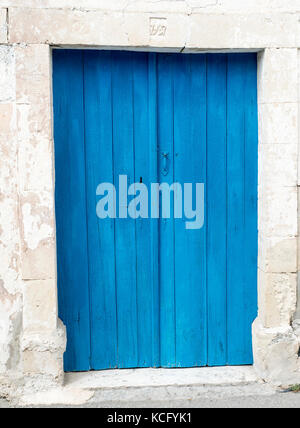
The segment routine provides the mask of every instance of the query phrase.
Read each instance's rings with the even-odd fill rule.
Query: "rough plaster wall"
[[[15,68],[14,47],[0,45],[0,162],[0,280],[0,375],[11,369],[16,369],[19,361],[19,337],[21,329],[21,321],[22,283],[20,277],[20,246],[18,204],[17,160],[18,156],[18,141],[16,137],[16,116],[15,93]]]
[[[50,48],[46,45],[24,45],[12,46],[7,44],[8,28],[8,11],[0,9],[0,23],[2,19],[4,30],[0,37],[0,394],[8,394],[21,384],[27,376],[43,374],[47,377],[41,382],[45,386],[62,374],[62,357],[65,346],[65,334],[62,325],[58,326],[55,265],[55,241],[53,195],[53,151],[51,111]]]

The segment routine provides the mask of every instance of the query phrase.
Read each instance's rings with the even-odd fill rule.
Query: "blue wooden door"
[[[96,51],[54,50],[53,57],[57,244],[59,315],[66,325],[68,342],[65,357],[65,371],[77,371],[139,367],[186,367],[252,364],[251,326],[257,311],[257,111],[256,54],[192,55]],[[204,227],[194,230],[185,229],[186,219],[174,216],[174,201],[171,197],[171,218],[163,218],[160,210],[158,218],[126,218],[127,205],[121,201],[117,218],[98,219],[95,209],[99,200],[96,190],[99,183],[113,183],[119,196],[119,176],[128,176],[128,184],[143,183],[150,189],[152,183],[204,183]]]

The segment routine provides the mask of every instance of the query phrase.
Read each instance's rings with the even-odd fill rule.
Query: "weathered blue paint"
[[[210,55],[190,55],[97,51],[79,51],[55,50],[53,54],[57,240],[59,313],[67,328],[68,344],[65,356],[65,371],[96,370],[119,367],[185,367],[252,364],[251,325],[257,312],[257,123],[256,54]],[[99,220],[96,215],[96,186],[102,182],[112,182],[118,187],[119,174],[128,174],[130,184],[140,181],[148,185],[152,182],[205,182],[205,224],[201,230],[185,230],[185,219],[114,219]]]

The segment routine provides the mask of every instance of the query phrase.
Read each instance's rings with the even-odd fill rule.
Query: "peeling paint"
[[[11,102],[15,100],[15,89],[14,68],[15,64],[14,59],[14,50],[10,46],[0,45],[0,103],[6,103]]]
[[[24,231],[24,239],[27,247],[32,250],[36,249],[41,242],[46,239],[50,239],[53,235],[53,227],[43,222],[43,218],[46,215],[34,214],[33,206],[29,203],[25,203],[22,208],[23,219]]]
[[[10,301],[8,302],[13,303],[14,299],[14,296],[8,293],[4,286],[4,282],[1,278],[0,281],[0,300],[3,304],[6,301]]]

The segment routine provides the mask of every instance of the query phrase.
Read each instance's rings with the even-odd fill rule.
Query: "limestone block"
[[[22,249],[21,256],[22,278],[27,280],[46,279],[55,279],[56,275],[55,244],[54,197],[51,192],[41,192],[37,193],[29,192],[23,192],[20,197],[20,202],[22,218],[22,232],[21,241]]]
[[[7,195],[11,195],[17,192],[17,159],[18,147],[16,135],[16,111],[14,103],[0,103],[0,168],[1,172],[0,177],[0,193]]]
[[[281,326],[289,326],[296,309],[297,289],[297,274],[271,273],[266,273],[259,269],[258,272],[258,284],[259,317],[263,326],[266,328],[273,328]]]
[[[19,185],[21,191],[48,191],[53,193],[54,185],[54,170],[53,166],[54,162],[53,145],[53,141],[38,135],[32,135],[25,139],[20,141],[18,157],[19,159]]]
[[[0,45],[0,373],[7,375],[8,371],[16,371],[20,360],[19,345],[19,339],[22,323],[21,317],[22,303],[22,298],[20,274],[20,251],[19,212],[17,188],[18,184],[17,165],[17,154],[18,148],[15,136],[16,129],[15,122],[15,109],[13,101],[14,96],[12,91],[13,85],[6,86],[6,80],[13,77],[14,61],[11,49],[3,49]]]
[[[22,45],[15,48],[16,62],[16,100],[18,104],[18,122],[19,138],[23,140],[29,138],[29,135],[38,134],[48,139],[52,138],[51,77],[50,48],[46,45],[35,45],[27,46]]]
[[[15,63],[14,48],[10,46],[0,45],[0,103],[9,103],[15,101]]]
[[[15,127],[15,111],[14,104],[10,102],[8,103],[0,104],[0,214],[0,327],[0,373],[7,373],[8,370],[16,370],[20,358],[18,341],[21,329],[21,317],[22,299],[20,275],[20,250],[19,215],[17,186],[18,178],[16,173],[17,169],[17,141],[14,137]],[[0,75],[0,81],[3,76]]]
[[[297,173],[298,175],[297,166],[298,146],[295,144],[259,144],[258,153],[259,151],[259,165],[258,169],[259,179],[259,185],[262,186],[266,185],[271,186],[297,186]]]
[[[0,9],[0,43],[7,43],[7,13],[6,9]],[[0,5],[1,7],[1,3]]]
[[[149,43],[149,18],[165,18],[168,22],[168,34],[163,44],[169,47],[181,47],[207,49],[251,48],[256,49],[267,47],[296,47],[297,16],[289,13],[283,14],[266,12],[262,13],[255,13],[233,14],[215,13],[204,8],[201,12],[192,14],[192,9],[188,4],[179,2],[162,2],[140,4],[137,2],[131,5],[127,4],[121,9],[105,6],[101,9],[93,8],[89,10],[85,7],[70,9],[61,8],[56,9],[24,8],[11,8],[9,14],[9,35],[11,43],[35,43],[92,45],[105,46],[156,46],[154,41]]]
[[[31,192],[23,192],[20,196],[20,201],[22,213],[23,224],[23,237],[28,248],[35,249],[41,241],[54,238],[54,227],[54,203],[53,196],[48,192],[41,192],[37,193]]]
[[[75,10],[52,9],[48,10],[34,9],[12,9],[10,13],[10,42],[45,43],[69,45],[74,44],[87,46],[126,47],[142,48],[146,46],[176,48],[180,51],[185,44],[187,23],[187,14],[169,14],[164,12],[160,15],[135,12],[125,14],[121,12],[115,12]],[[153,19],[163,21],[162,28],[153,28]]]
[[[259,121],[259,140],[261,144],[287,144],[294,145],[298,143],[298,104],[294,103],[273,103],[271,104],[260,104],[258,109],[259,115],[258,117]]]
[[[52,109],[49,98],[45,98],[34,101],[30,104],[17,104],[16,109],[17,116],[18,138],[21,141],[27,140],[34,136],[38,136],[50,140],[52,139]],[[48,79],[51,79],[50,75]]]
[[[31,249],[27,248],[23,251],[21,256],[22,268],[22,279],[27,280],[31,279],[35,280],[43,278],[56,278],[56,261],[55,246],[52,241],[46,241],[40,243],[36,249]]]
[[[297,273],[297,237],[285,238],[281,238],[265,237],[262,235],[259,236],[258,255],[258,264],[259,268],[265,272],[272,273]]]
[[[0,193],[0,285],[3,284],[10,294],[16,294],[19,290],[20,250],[19,243],[20,239],[19,230],[18,203],[17,195],[6,196]]]
[[[300,0],[246,0],[242,3],[238,0],[222,0],[218,2],[220,7],[228,11],[233,10],[241,10],[242,7],[244,11],[245,10],[254,11],[254,10],[259,11],[269,11],[270,9],[274,10],[295,11],[300,11]],[[197,2],[197,0],[194,1]]]
[[[45,375],[54,379],[59,382],[63,382],[63,356],[66,346],[66,333],[65,328],[60,321],[57,328],[53,333],[48,333],[44,331],[33,333],[25,333],[22,338],[21,351],[22,349],[22,356],[23,372],[25,376]],[[34,381],[35,387],[37,382]]]
[[[57,303],[56,280],[37,280],[35,281],[25,281],[23,288],[23,325],[24,331],[34,331],[55,330],[57,325]]]
[[[298,229],[297,218],[297,187],[278,187],[264,185],[263,187],[259,186],[259,198],[258,209],[259,213],[258,218],[258,227],[260,232],[267,237],[293,237],[297,236]]]
[[[1,324],[0,333],[0,374],[3,374],[7,376],[7,372],[10,371],[15,372],[18,367],[20,359],[20,352],[19,339],[22,327],[22,296],[21,292],[11,293],[13,292],[8,289],[11,288],[6,274],[4,280],[0,279],[0,326]],[[1,271],[1,276],[4,277],[3,274]],[[0,393],[1,389],[1,381],[0,384]]]
[[[17,103],[16,111],[18,139],[19,143],[19,163],[20,185],[21,191],[47,190],[52,191],[53,187],[53,155],[52,132],[51,85],[50,60],[50,51],[48,46],[38,45],[33,46],[20,46],[16,48],[16,81]]]
[[[47,352],[45,351],[58,352],[64,352],[66,345],[66,329],[60,319],[57,319],[57,325],[55,331],[37,332],[31,332],[27,331],[22,337],[21,346],[21,350],[23,351],[27,350],[32,351]]]
[[[15,48],[16,66],[16,102],[26,104],[34,103],[44,98],[49,100],[51,91],[50,87],[51,83],[49,80],[50,74],[50,48],[46,45],[20,45]]]
[[[19,243],[20,239],[19,232],[18,203],[17,195],[13,191],[13,185],[7,191],[12,193],[8,195],[0,190],[0,327],[0,373],[7,373],[8,370],[16,370],[20,358],[19,349],[19,338],[22,324],[21,320],[22,300],[20,273],[20,254]],[[0,160],[1,166],[1,179],[3,163]]]
[[[15,68],[14,49],[10,47],[0,45],[0,171],[0,200],[2,199],[1,195],[12,195],[16,193],[17,179],[17,149],[18,151],[16,133],[16,111],[14,103],[15,97]]]
[[[130,39],[133,39],[132,43],[138,46],[143,46],[147,44],[148,32],[142,31],[142,38],[140,30],[146,26],[148,31],[148,16],[132,16],[124,18],[124,15],[120,13],[114,14],[92,11],[88,12],[81,10],[62,10],[52,9],[48,10],[34,9],[21,9],[12,9],[10,13],[10,42],[16,42],[20,41],[28,43],[74,44],[85,45],[116,45],[125,46],[130,44]],[[126,25],[126,21],[130,20],[130,26]]]
[[[1,103],[0,106],[0,139],[3,141],[14,136],[14,133],[16,129],[15,122],[15,112],[14,103]]]
[[[210,49],[232,49],[236,48],[253,49],[257,49],[269,47],[296,47],[297,16],[289,14],[274,14],[270,13],[266,14],[246,13],[243,14],[199,13],[190,16],[190,27],[189,34],[186,45],[187,48]],[[285,30],[289,27],[289,31]]]
[[[287,387],[295,384],[300,383],[300,365],[298,356],[299,344],[296,336],[290,326],[282,328],[272,329],[263,328],[259,318],[253,323],[253,342],[254,366],[259,376],[266,381],[270,382],[277,386]]]
[[[51,92],[50,55],[48,46],[21,46],[16,48],[16,73],[17,77],[16,81],[17,101],[16,113],[17,127],[17,136],[19,144],[18,161],[19,159],[19,182],[21,191],[48,191],[53,194],[53,158]],[[24,269],[27,273],[30,266],[34,266],[37,260],[44,259],[44,265],[48,266],[44,256],[49,253],[44,242],[40,254],[37,250],[32,255],[27,254],[30,261],[24,261]],[[44,267],[40,264],[36,266],[36,274],[29,278],[34,279],[45,278],[39,274],[39,268],[43,273]],[[52,262],[48,268],[52,270]],[[32,253],[29,248],[28,252]]]
[[[298,49],[267,49],[259,55],[258,65],[258,99],[259,103],[294,103],[298,101]]]

